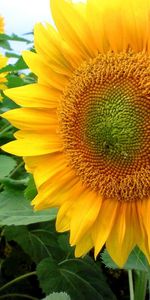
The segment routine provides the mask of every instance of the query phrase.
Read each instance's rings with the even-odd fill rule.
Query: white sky
[[[39,22],[43,22],[43,23],[47,21],[53,24],[54,24],[52,18],[50,10],[50,0],[0,0],[0,15],[4,16],[5,22],[5,30],[6,34],[9,34],[14,33],[18,35],[22,35],[24,34],[32,31],[34,27],[34,24]],[[28,47],[25,43],[17,42],[11,42],[11,47],[12,45],[13,50],[19,53],[27,47]],[[84,0],[73,0],[73,2],[86,1]],[[28,35],[24,37],[28,38]]]
[[[5,19],[5,29],[6,33],[10,34],[11,33],[21,34],[29,32],[33,29],[35,23],[40,22],[44,22],[46,21],[53,22],[52,19],[50,9],[50,0],[0,0],[0,15],[2,15]],[[85,0],[73,0],[73,2],[76,2],[83,1]]]
[[[35,23],[40,22],[48,21],[51,22],[52,20],[50,15],[49,0],[0,0],[0,15],[4,16],[5,22],[5,29],[6,33],[11,34],[12,32],[18,34],[23,34],[29,32],[33,29]]]

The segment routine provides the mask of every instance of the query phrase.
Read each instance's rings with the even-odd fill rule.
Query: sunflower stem
[[[38,300],[38,298],[30,296],[30,295],[23,294],[17,293],[13,293],[11,294],[7,294],[0,296],[0,299],[4,299],[13,298],[17,297],[22,298],[33,300]]]
[[[148,278],[148,300],[150,300],[150,278]]]
[[[4,285],[1,287],[0,288],[0,293],[4,290],[8,288],[12,285],[13,285],[21,280],[25,279],[31,276],[36,275],[36,271],[32,271],[34,272],[27,273],[20,276],[8,282]]]
[[[16,167],[15,169],[14,169],[10,172],[9,177],[13,177],[18,170],[23,166],[24,166],[24,161],[21,161]]]
[[[132,270],[129,270],[128,273],[129,285],[130,299],[130,300],[134,300],[134,294],[133,281]]]
[[[16,167],[13,171],[12,169],[12,173],[11,171],[8,178],[9,181],[9,178],[13,177],[18,170],[24,165],[24,161],[21,161]],[[4,185],[4,180],[3,183],[0,184],[0,191],[3,189]],[[1,179],[0,182],[2,182]]]
[[[146,293],[148,281],[148,273],[144,271],[135,271],[135,300],[145,300],[146,296]]]

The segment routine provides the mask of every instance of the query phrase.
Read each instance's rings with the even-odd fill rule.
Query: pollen
[[[150,58],[145,52],[135,53],[132,50],[127,52],[100,54],[95,58],[85,62],[74,73],[73,77],[64,91],[58,111],[60,127],[60,134],[62,138],[68,162],[83,184],[100,195],[105,199],[112,199],[120,201],[134,201],[147,199],[150,195],[150,120],[149,116],[150,106]]]

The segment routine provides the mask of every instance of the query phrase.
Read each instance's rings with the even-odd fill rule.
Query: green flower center
[[[142,132],[142,126],[141,126],[143,119],[138,110],[130,101],[130,97],[128,91],[126,93],[120,86],[113,88],[109,89],[104,95],[103,99],[97,97],[88,109],[85,121],[85,129],[84,134],[85,140],[90,148],[94,150],[98,154],[103,154],[106,159],[110,159],[116,162],[124,159],[131,162],[131,161],[140,149],[141,144]]]

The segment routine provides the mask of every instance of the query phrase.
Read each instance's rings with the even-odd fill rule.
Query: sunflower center
[[[134,201],[146,199],[150,196],[150,136],[149,132],[150,128],[149,112],[150,104],[150,58],[145,53],[134,53],[130,51],[127,53],[114,54],[112,51],[106,54],[99,54],[96,58],[84,63],[74,74],[72,79],[65,91],[59,108],[60,130],[63,139],[65,151],[70,164],[83,184],[95,191],[103,197],[109,199],[114,199],[122,201]]]
[[[86,114],[86,119],[84,129],[84,136],[87,143],[97,154],[103,154],[106,159],[110,159],[115,161],[119,161],[123,159],[130,160],[136,153],[138,149],[140,149],[142,129],[140,125],[142,119],[135,109],[133,105],[130,104],[130,96],[127,95],[120,86],[114,86],[106,92],[102,99],[100,94],[99,97],[93,101]]]

